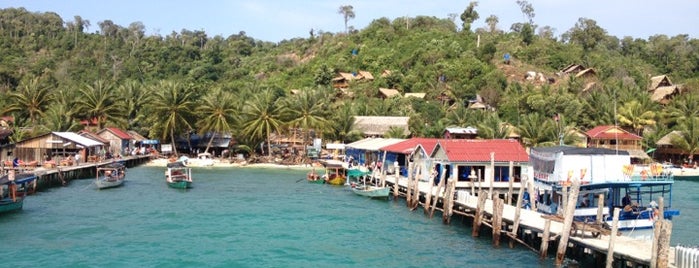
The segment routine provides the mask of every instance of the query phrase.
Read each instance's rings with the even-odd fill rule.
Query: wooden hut
[[[640,162],[650,160],[650,158],[642,148],[642,137],[633,133],[627,131],[617,126],[611,125],[602,125],[589,130],[585,133],[588,137],[588,148],[601,148],[621,150],[629,152],[630,155],[633,161]]]
[[[56,163],[73,157],[83,151],[85,155],[90,155],[97,154],[105,144],[85,137],[73,132],[52,132],[46,134],[34,137],[17,142],[13,147],[7,147],[9,150],[2,152],[2,158],[4,162],[11,161],[15,158],[24,163],[35,166],[42,165],[47,161],[52,160]]]
[[[133,149],[131,143],[132,137],[125,131],[118,128],[111,127],[109,128],[105,128],[95,133],[102,138],[109,141],[109,151],[114,155],[120,155],[125,154]]]

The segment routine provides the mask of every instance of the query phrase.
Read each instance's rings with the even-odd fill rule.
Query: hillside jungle
[[[693,154],[699,149],[699,76],[699,41],[685,35],[667,36],[660,33],[646,39],[611,36],[592,18],[578,18],[574,28],[561,30],[535,23],[534,7],[525,1],[519,1],[525,20],[511,25],[499,25],[496,15],[484,16],[487,27],[471,29],[471,24],[480,18],[475,2],[447,18],[419,16],[394,19],[377,18],[363,30],[350,27],[356,11],[350,6],[340,6],[337,18],[349,26],[340,34],[309,28],[309,36],[275,43],[256,39],[243,31],[229,36],[209,36],[203,31],[184,29],[164,35],[145,35],[146,26],[137,21],[123,27],[106,18],[98,22],[85,21],[79,16],[64,19],[52,12],[36,13],[20,8],[0,9],[0,112],[12,133],[3,143],[9,143],[52,131],[80,131],[88,121],[95,130],[110,126],[136,131],[147,137],[170,143],[183,135],[208,132],[231,133],[238,144],[230,149],[260,155],[272,154],[270,149],[255,153],[262,142],[276,135],[295,135],[309,142],[311,137],[322,137],[325,141],[352,142],[363,136],[352,128],[354,115],[410,116],[409,126],[412,137],[439,137],[447,126],[477,127],[480,138],[504,138],[512,131],[520,135],[524,146],[558,145],[561,135],[566,144],[577,143],[573,130],[584,131],[601,124],[616,124],[644,137],[644,148],[654,148],[659,138],[673,130],[680,130],[684,135],[673,143]],[[666,74],[682,90],[664,102],[652,101],[649,89],[650,77]],[[333,87],[333,80],[340,72],[353,73],[369,71],[375,79],[351,80],[344,91]],[[560,75],[560,71],[571,63],[595,69],[593,78]],[[378,88],[396,89],[401,93],[426,93],[424,98],[382,97]],[[546,80],[524,78],[528,72],[540,73]],[[486,105],[486,109],[469,109],[474,100]],[[388,132],[387,136],[405,138],[400,130]]]

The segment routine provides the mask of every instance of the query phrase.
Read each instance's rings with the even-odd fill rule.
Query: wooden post
[[[527,190],[530,196],[530,202],[531,210],[533,211],[537,211],[537,203],[538,195],[534,189],[534,180],[532,180],[528,182],[527,187],[528,185]]]
[[[430,183],[429,181],[430,186],[425,194],[425,204],[423,204],[423,206],[425,210],[425,215],[429,215],[430,213],[430,207],[432,204],[432,191],[434,191],[434,178],[430,177]],[[434,169],[434,167],[431,168]]]
[[[486,199],[486,194],[485,192],[481,190],[478,194],[478,201],[476,211],[474,218],[472,230],[472,236],[474,237],[478,237],[479,235],[482,218]]]
[[[559,207],[558,214],[560,215],[564,215],[567,207],[569,193],[568,195],[568,187],[564,187],[566,186],[562,187],[562,196],[561,203]]]
[[[545,223],[544,230],[542,237],[542,241],[540,249],[540,259],[545,259],[547,256],[549,240],[550,240],[550,229],[551,221],[550,219],[546,219]]]
[[[453,213],[454,199],[455,182],[457,182],[453,179],[450,179],[447,183],[446,189],[445,192],[445,197],[444,197],[446,201],[444,202],[443,223],[448,224],[450,224],[450,220]]]
[[[513,228],[511,234],[512,239],[510,239],[509,245],[511,249],[512,248],[514,247],[514,238],[516,238],[518,233],[519,222],[522,204],[523,193],[525,188],[526,182],[527,181],[525,177],[522,177],[520,184],[521,184],[519,189],[518,194],[515,210],[515,215],[513,221]]]
[[[610,236],[608,249],[606,261],[606,268],[611,268],[613,267],[614,253],[614,247],[615,239],[617,235],[618,227],[619,216],[620,212],[620,208],[615,208],[613,214],[613,220],[611,232]]]
[[[514,177],[513,174],[514,170],[513,169],[513,161],[509,161],[509,176],[508,183],[509,183],[508,187],[508,191],[506,204],[511,205],[512,205],[513,184]]]
[[[658,201],[658,219],[656,220],[663,220],[664,218],[664,198],[661,196]]]
[[[488,194],[492,199],[493,189],[493,185],[495,176],[494,159],[494,152],[491,152],[490,155],[490,175],[488,179],[489,179],[489,190]]]
[[[493,213],[492,226],[493,244],[495,247],[499,247],[500,241],[500,237],[502,225],[503,212],[504,206],[503,208],[504,203],[497,193],[493,195]]]
[[[564,217],[563,229],[561,235],[557,251],[555,265],[559,266],[563,264],[564,259],[568,243],[570,232],[572,226],[575,209],[576,201],[578,197],[580,185],[580,181],[578,179],[574,179],[571,187],[565,212]]]
[[[440,177],[440,181],[435,195],[434,196],[434,202],[430,210],[429,218],[432,218],[437,204],[441,195],[443,199],[442,191],[444,190],[445,180],[446,175],[445,177],[446,170],[442,164],[442,174]]]
[[[397,177],[396,178],[393,189],[394,199],[396,202],[400,194],[400,190],[399,181]],[[386,170],[383,171],[385,177]],[[386,163],[382,164],[382,169],[385,164]]]
[[[381,163],[380,173],[381,175],[381,187],[385,186],[386,172],[385,164],[387,152],[385,151],[384,151]],[[396,185],[398,183],[397,179],[396,181]],[[395,191],[394,194],[395,196]]]
[[[432,195],[434,184],[434,178],[430,178],[428,190],[428,191],[426,194],[424,206],[424,213],[425,215],[429,215],[429,212],[432,200]],[[432,170],[436,167],[432,166],[431,169]]]
[[[669,259],[670,243],[672,228],[672,222],[668,220],[662,219],[664,220],[657,220],[654,225],[654,236],[652,248],[652,253],[650,265],[651,268],[665,268],[669,266]]]
[[[478,185],[478,191],[479,193],[482,189],[482,182],[483,174],[482,170],[479,170],[478,173],[478,179],[477,177]]]
[[[602,224],[604,221],[603,217],[604,201],[604,193],[600,193],[599,195],[598,193],[598,207],[596,221],[597,224]]]
[[[475,189],[475,181],[478,177],[475,174],[475,172],[472,168],[470,174],[468,177],[470,181],[471,190],[470,194],[473,196],[477,195],[476,194]]]
[[[412,170],[412,166],[408,166],[408,189],[407,193],[408,195],[406,198],[406,203],[410,209],[411,210],[415,209],[416,206],[417,208],[417,204],[415,204],[415,196],[420,194],[414,190],[418,188],[416,187],[415,186],[416,182],[413,177]],[[398,170],[396,170],[396,178],[398,178]]]
[[[410,179],[410,177],[407,178],[406,187],[406,191],[405,195],[406,199],[406,206],[409,208],[413,207],[412,206],[412,182]],[[396,181],[398,180],[398,176],[396,176]]]
[[[411,206],[411,210],[415,210],[419,205],[420,190],[419,189],[419,179],[416,175],[416,167],[410,163],[409,162],[409,166],[408,173],[409,171],[409,176],[413,176],[412,177],[411,181],[413,182],[413,192],[412,201],[413,205]]]

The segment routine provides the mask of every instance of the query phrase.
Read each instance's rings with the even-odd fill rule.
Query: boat
[[[675,180],[698,181],[699,181],[699,168],[692,166],[685,166],[687,165],[680,166],[676,166],[668,164],[663,164],[663,169],[672,174]]]
[[[126,172],[126,168],[124,164],[119,162],[115,162],[102,166],[98,166],[96,169],[96,177],[95,184],[97,187],[97,189],[102,189],[118,187],[123,185],[125,178]]]
[[[208,166],[212,166],[214,165],[214,161],[211,153],[206,152],[204,153],[199,153],[194,161],[190,161],[197,166],[205,167]]]
[[[383,187],[368,185],[353,185],[352,190],[355,194],[372,198],[387,198],[389,197],[390,189],[389,187]]]
[[[177,161],[175,162],[167,163],[167,169],[165,173],[166,181],[169,187],[179,189],[187,189],[192,187],[192,183],[191,168],[186,165],[183,161]]]
[[[371,183],[369,175],[371,174],[371,171],[363,169],[358,168],[354,168],[347,171],[347,176],[350,180],[354,179],[350,185],[353,192],[358,195],[367,197],[372,198],[388,198],[390,190],[390,187],[384,187],[367,184],[367,183]]]
[[[325,169],[325,173],[322,177],[326,184],[337,185],[344,185],[347,181],[346,173],[347,171],[347,163],[341,161],[333,160],[324,160],[320,162],[322,163]]]
[[[557,147],[531,148],[530,161],[532,166],[535,189],[534,196],[536,207],[539,212],[555,215],[562,213],[562,192],[565,187],[567,191],[574,180],[580,180],[580,189],[574,214],[575,221],[596,222],[598,213],[598,202],[602,202],[602,223],[607,227],[612,225],[613,216],[611,212],[620,207],[619,230],[650,229],[659,218],[659,212],[663,211],[663,218],[671,220],[680,214],[679,210],[672,209],[672,187],[674,183],[673,174],[663,171],[662,166],[657,164],[644,166],[631,165],[629,152],[600,148],[582,148],[563,146]],[[663,208],[659,209],[659,197],[663,197]],[[603,199],[599,200],[601,194]]]
[[[24,200],[28,193],[32,184],[34,184],[37,177],[34,173],[23,173],[15,174],[15,170],[11,170],[8,174],[0,177],[0,213],[5,213],[17,211],[22,209]]]
[[[306,178],[309,183],[318,184],[324,184],[325,182],[326,181],[322,179],[321,176],[316,173],[315,169],[314,169],[308,173],[306,177]]]

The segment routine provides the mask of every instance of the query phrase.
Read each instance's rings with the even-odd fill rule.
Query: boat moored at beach
[[[536,199],[536,207],[538,211],[548,214],[561,214],[562,210],[564,188],[568,191],[572,180],[579,180],[581,185],[574,214],[576,221],[595,222],[598,214],[598,205],[602,201],[603,222],[611,226],[613,208],[620,208],[619,230],[645,229],[653,227],[654,222],[660,218],[659,212],[663,211],[662,217],[670,220],[680,212],[672,208],[672,188],[674,181],[672,175],[664,171],[660,165],[637,166],[631,164],[629,154],[625,151],[597,148],[583,148],[559,146],[558,147],[532,148],[530,156],[536,190],[532,200]],[[659,208],[661,196],[663,208]]]

